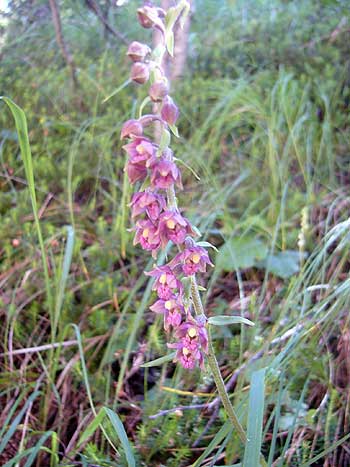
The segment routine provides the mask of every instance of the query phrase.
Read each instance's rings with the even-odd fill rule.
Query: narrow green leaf
[[[126,456],[126,459],[129,467],[136,467],[136,464],[134,456],[131,445],[128,439],[123,425],[120,419],[117,414],[110,409],[105,407],[105,411],[108,417],[118,436]]]
[[[305,463],[304,463],[299,467],[308,467],[310,466],[319,460],[325,457],[325,456],[333,451],[339,446],[343,445],[344,442],[350,438],[350,433],[349,433],[343,437],[336,442],[334,443],[325,450],[324,450],[320,453]]]
[[[86,428],[80,437],[80,438],[77,444],[78,447],[91,437],[95,432],[99,426],[103,421],[106,415],[104,409],[101,409],[96,416],[92,421]]]
[[[1,443],[0,444],[0,455],[15,432],[29,406],[37,397],[40,393],[40,391],[34,391],[28,398],[20,411],[13,420],[8,430],[2,439]]]
[[[24,463],[24,467],[31,467],[33,463],[37,457],[44,444],[48,438],[54,434],[54,432],[50,431],[48,431],[43,434],[37,443],[34,447],[27,460],[25,464]]]
[[[157,366],[159,366],[170,361],[172,361],[175,356],[176,351],[172,353],[151,361],[140,366],[146,368]]]
[[[212,325],[219,326],[224,326],[232,324],[245,324],[249,326],[254,326],[255,324],[251,321],[243,317],[239,316],[232,316],[221,315],[217,316],[211,317],[208,319],[208,323]]]
[[[174,53],[174,35],[173,31],[168,31],[167,34],[166,41],[166,45],[168,53],[173,57]]]
[[[113,97],[126,87],[131,81],[131,79],[128,79],[122,84],[114,91],[101,102],[104,103],[108,101],[109,99]]]
[[[31,150],[29,142],[27,123],[26,117],[24,111],[10,99],[0,95],[0,100],[3,100],[7,105],[11,111],[15,122],[20,148],[22,158],[24,166],[26,179],[28,184],[35,224],[40,246],[41,256],[45,279],[45,287],[50,313],[50,317],[53,318],[53,300],[48,269],[48,263],[40,224],[38,214],[33,167]]]
[[[207,241],[199,241],[201,242],[196,242],[196,245],[201,246],[205,248],[211,248],[215,250],[217,252],[219,251],[214,245]]]
[[[170,125],[169,123],[169,127],[171,131],[175,137],[179,138],[179,136],[178,129],[176,125]]]
[[[252,373],[249,396],[248,420],[247,435],[248,440],[245,448],[243,466],[245,467],[260,466],[261,454],[260,456],[262,441],[264,405],[265,381],[265,376],[266,368],[259,370]]]
[[[231,421],[227,420],[221,428],[216,434],[210,443],[204,451],[197,460],[193,463],[191,467],[199,467],[204,459],[206,459],[213,450],[217,448],[225,437],[231,434],[233,430]]]
[[[67,232],[67,239],[66,243],[64,256],[62,264],[61,273],[58,288],[55,306],[55,318],[54,325],[55,335],[60,315],[64,298],[64,294],[71,264],[73,252],[74,244],[74,230],[72,226],[66,226]]]

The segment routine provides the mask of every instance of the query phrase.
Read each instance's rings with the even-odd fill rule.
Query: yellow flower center
[[[200,260],[200,255],[198,253],[194,253],[192,256],[192,261],[194,264],[198,264]]]
[[[171,300],[167,300],[164,305],[167,310],[171,310],[172,306],[172,302]]]
[[[167,227],[170,229],[174,229],[176,224],[175,224],[174,220],[170,219],[166,222]]]
[[[143,154],[145,153],[145,149],[143,148],[142,144],[140,144],[136,146],[136,150],[139,154]]]
[[[149,234],[149,229],[147,228],[145,229],[144,229],[142,234],[143,238],[148,238]]]
[[[168,174],[168,172],[163,170],[163,171],[160,172],[160,173],[162,177],[166,177]]]
[[[165,273],[164,273],[160,276],[159,281],[160,283],[164,285],[167,281],[167,277]]]
[[[188,355],[192,352],[188,349],[184,347],[182,350],[183,355],[187,356]]]
[[[197,332],[196,328],[193,327],[189,329],[187,333],[188,335],[191,339],[197,336]]]

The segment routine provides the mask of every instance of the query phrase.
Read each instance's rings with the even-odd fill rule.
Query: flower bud
[[[145,64],[140,62],[136,62],[132,65],[131,72],[131,80],[139,84],[143,84],[148,81],[149,77],[149,67]]]
[[[127,121],[123,124],[121,131],[121,139],[133,137],[142,136],[143,134],[143,126],[138,120],[132,119]]]
[[[147,5],[137,10],[138,19],[142,27],[146,28],[146,29],[154,27],[160,29],[164,34],[165,30],[164,24],[160,17],[165,17],[164,10]]]
[[[163,80],[161,81],[157,81],[152,84],[149,90],[149,95],[152,101],[155,102],[160,102],[167,96],[169,89],[167,83]]]
[[[133,62],[140,62],[144,61],[145,57],[149,54],[151,53],[151,49],[145,44],[135,41],[133,41],[129,46],[128,48],[127,55]]]
[[[166,96],[163,101],[163,103],[161,111],[161,116],[164,121],[170,125],[175,125],[176,122],[179,116],[179,112],[178,108],[170,96]]]

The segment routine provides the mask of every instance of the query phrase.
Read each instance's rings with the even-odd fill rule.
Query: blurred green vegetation
[[[206,238],[219,248],[215,268],[203,283],[208,312],[212,315],[239,311],[256,323],[255,329],[219,328],[215,333],[219,362],[227,379],[239,368],[232,399],[246,426],[250,375],[254,370],[267,366],[263,450],[270,466],[346,466],[350,463],[348,439],[338,447],[333,445],[350,432],[347,410],[349,387],[348,321],[349,293],[349,189],[350,22],[348,1],[276,0],[196,0],[191,25],[185,75],[173,85],[174,97],[180,108],[179,139],[172,143],[178,157],[201,177],[199,183],[183,165],[185,191],[179,195],[180,204]],[[12,116],[1,102],[0,127],[0,304],[2,318],[0,396],[4,433],[12,431],[11,440],[0,452],[0,462],[9,467],[16,454],[38,445],[41,434],[49,437],[35,460],[37,466],[78,465],[126,466],[123,448],[118,456],[106,439],[118,444],[111,420],[103,419],[103,432],[95,425],[87,444],[78,442],[94,417],[86,392],[91,390],[96,412],[103,405],[117,410],[129,436],[138,465],[190,466],[204,452],[201,465],[230,465],[243,460],[243,449],[234,433],[220,430],[226,419],[221,409],[214,412],[182,409],[156,418],[148,418],[161,410],[207,402],[215,389],[207,374],[186,372],[170,363],[144,370],[139,364],[167,354],[161,323],[147,308],[151,300],[150,284],[142,272],[152,267],[148,257],[132,245],[127,205],[131,191],[123,175],[124,159],[119,138],[122,122],[134,116],[146,90],[129,84],[107,102],[103,100],[127,80],[130,64],[125,56],[126,44],[107,32],[83,0],[59,1],[64,37],[77,65],[78,88],[73,90],[68,71],[56,42],[48,1],[12,1],[0,48],[0,94],[12,98],[25,112],[28,122],[36,192],[52,294],[56,303],[63,292],[63,303],[55,312],[59,318],[55,342],[75,341],[67,346],[12,355],[10,351],[49,344],[52,329],[37,236],[24,169]],[[110,5],[107,21],[128,40],[151,41],[150,34],[139,27],[134,14],[139,3],[133,0],[120,7]],[[66,225],[74,230],[74,247],[65,284],[62,280],[68,246]],[[26,416],[15,424],[15,416],[34,389],[40,390]],[[83,344],[88,380],[76,340]],[[82,338],[76,335],[70,323],[78,324]],[[100,8],[106,8],[108,1],[99,1]]]

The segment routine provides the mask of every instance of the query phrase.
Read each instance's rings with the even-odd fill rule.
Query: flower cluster
[[[171,242],[176,245],[179,252],[165,265],[156,267],[146,274],[154,278],[153,290],[157,293],[158,299],[150,308],[153,312],[163,315],[165,332],[171,332],[176,341],[167,345],[177,350],[175,360],[180,362],[184,368],[192,369],[198,364],[203,367],[204,354],[208,352],[208,339],[206,327],[206,319],[202,316],[193,317],[191,301],[185,292],[184,279],[200,272],[205,272],[206,266],[211,264],[207,251],[200,245],[195,242],[196,231],[178,209],[175,199],[175,187],[182,189],[181,174],[174,160],[173,153],[169,147],[170,135],[179,116],[178,108],[169,95],[169,83],[162,69],[161,59],[166,50],[167,30],[166,11],[148,4],[138,10],[138,18],[141,25],[146,28],[155,28],[161,32],[161,43],[158,47],[157,53],[153,53],[147,45],[137,42],[131,42],[126,55],[133,61],[131,72],[131,80],[140,85],[150,81],[147,102],[153,102],[154,113],[124,122],[121,132],[121,138],[130,140],[123,147],[128,157],[125,169],[131,184],[137,184],[141,187],[133,195],[130,203],[132,216],[135,221],[135,234],[134,243],[151,252],[154,257]],[[160,142],[156,143],[153,139],[145,135],[145,128],[156,121],[161,133]]]

